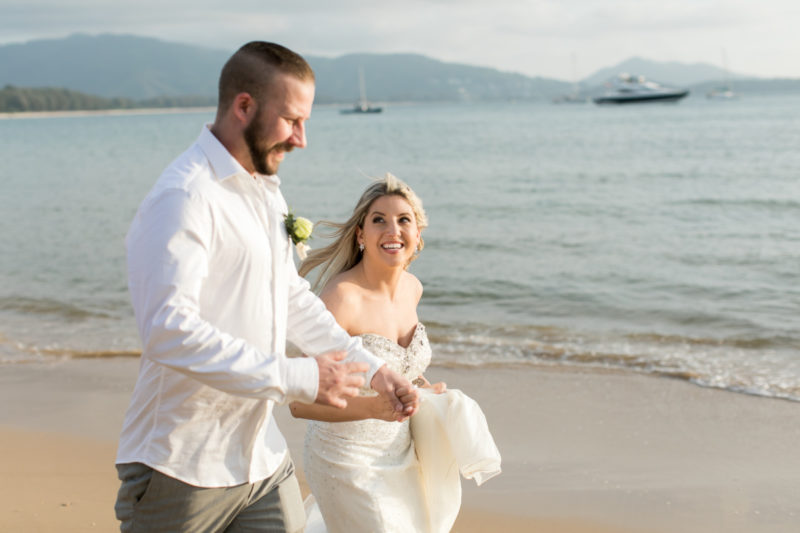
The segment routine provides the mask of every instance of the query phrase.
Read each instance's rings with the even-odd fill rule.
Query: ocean
[[[284,195],[295,213],[316,220],[343,220],[371,179],[390,171],[410,184],[423,200],[429,219],[425,249],[410,269],[426,287],[418,315],[428,327],[436,365],[471,367],[533,365],[611,368],[688,380],[702,386],[800,401],[800,95],[754,96],[723,102],[692,96],[677,104],[600,107],[591,104],[487,103],[388,105],[380,115],[341,115],[337,107],[316,107],[308,126],[309,148],[288,154],[280,170]],[[213,120],[213,110],[0,119],[0,365],[139,355],[140,345],[126,288],[124,236],[137,207],[164,167],[194,141],[203,124]],[[324,241],[316,235],[309,244],[319,247]]]

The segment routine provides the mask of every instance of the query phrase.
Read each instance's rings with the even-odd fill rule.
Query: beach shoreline
[[[81,110],[63,110],[4,112],[0,112],[0,120],[28,119],[33,118],[54,118],[100,116],[139,115],[159,115],[168,114],[199,113],[204,112],[212,114],[216,112],[216,106],[188,106],[186,107],[154,107],[132,108],[93,109]],[[344,103],[323,103],[314,104],[314,108],[329,109],[337,109],[348,108],[352,104]],[[409,101],[407,102],[392,102],[392,107],[398,107],[414,105],[426,105],[424,103]]]
[[[653,532],[794,532],[800,522],[800,457],[795,448],[800,436],[799,403],[702,388],[680,380],[610,371],[557,367],[488,368],[432,368],[427,375],[433,381],[444,380],[476,399],[484,411],[503,458],[503,473],[480,487],[463,479],[463,506],[454,531]],[[4,406],[0,419],[0,477],[0,530],[51,531],[113,531],[119,528],[112,511],[118,483],[113,463],[119,429],[139,367],[137,358],[116,358],[105,360],[68,360],[54,363],[5,365],[0,373],[0,399]],[[275,414],[302,477],[302,444],[305,422],[293,419],[283,406]]]
[[[194,106],[190,107],[136,108],[101,109],[91,110],[36,111],[6,112],[0,112],[0,120],[6,119],[10,120],[17,119],[44,118],[80,117],[93,116],[143,115],[173,114],[206,112],[213,113],[217,110],[215,106]]]

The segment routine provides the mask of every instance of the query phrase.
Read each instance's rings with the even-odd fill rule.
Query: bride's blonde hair
[[[334,242],[323,248],[311,251],[299,268],[299,274],[304,277],[317,267],[321,267],[313,285],[315,290],[325,285],[333,276],[350,269],[363,258],[357,242],[357,228],[363,229],[364,221],[373,203],[383,196],[395,195],[404,199],[411,207],[420,233],[427,225],[427,218],[420,199],[408,185],[388,172],[384,177],[376,180],[365,190],[348,220],[343,223],[323,221],[318,224],[334,229],[325,235],[334,238]],[[417,251],[424,249],[424,242],[421,235]],[[415,253],[409,263],[417,258]]]

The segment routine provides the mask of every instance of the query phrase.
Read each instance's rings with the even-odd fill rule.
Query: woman
[[[335,241],[325,248],[311,252],[300,268],[300,275],[306,275],[314,268],[320,268],[317,286],[324,285],[321,297],[338,322],[352,335],[361,337],[365,346],[387,362],[390,367],[418,385],[440,393],[446,390],[445,383],[429,384],[422,375],[431,360],[431,351],[424,327],[418,320],[417,306],[423,291],[421,282],[406,269],[423,248],[422,231],[428,223],[420,200],[410,187],[388,173],[385,178],[374,183],[364,192],[349,220],[343,224],[333,224]],[[379,397],[364,389],[360,397],[350,400],[346,409],[295,403],[290,408],[295,417],[309,419],[304,450],[304,470],[329,532],[382,531],[422,532],[431,530],[419,466],[406,419],[396,420],[396,412]]]

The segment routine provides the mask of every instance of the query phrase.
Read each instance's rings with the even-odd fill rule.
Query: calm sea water
[[[424,252],[411,268],[426,287],[419,315],[428,324],[438,365],[582,365],[621,368],[688,379],[698,384],[800,401],[800,96],[754,97],[719,103],[692,97],[678,104],[614,108],[585,105],[513,104],[395,105],[376,116],[343,116],[334,108],[316,108],[309,126],[309,148],[289,154],[281,169],[285,197],[296,213],[314,219],[344,219],[370,178],[391,171],[412,185],[424,201],[430,221]],[[186,113],[0,120],[0,364],[134,354],[140,349],[126,287],[123,239],[136,208],[164,167],[192,142],[212,111]]]

